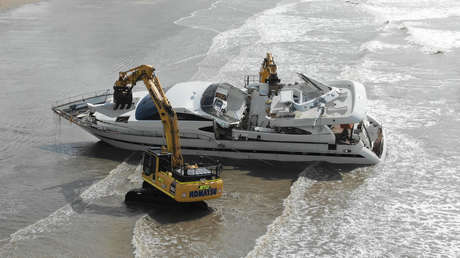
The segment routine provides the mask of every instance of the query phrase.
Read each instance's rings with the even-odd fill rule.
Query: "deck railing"
[[[113,94],[112,90],[110,89],[105,89],[107,90],[94,91],[77,95],[75,96],[67,97],[67,98],[56,101],[53,107],[51,108],[57,108],[63,106],[70,105],[74,103],[80,102],[84,102],[89,99],[102,96],[105,96],[107,101],[107,97]]]
[[[259,76],[257,75],[248,75],[244,76],[244,86],[246,89],[248,85],[252,83],[258,83],[259,81]]]

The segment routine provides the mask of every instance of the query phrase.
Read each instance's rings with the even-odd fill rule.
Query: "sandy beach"
[[[0,10],[4,10],[6,9],[18,7],[25,4],[31,3],[38,2],[38,0],[0,0]]]

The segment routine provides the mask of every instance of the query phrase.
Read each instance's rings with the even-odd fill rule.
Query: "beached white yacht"
[[[324,161],[334,163],[377,164],[384,156],[385,150],[383,126],[367,114],[367,101],[365,88],[362,84],[351,81],[336,81],[323,84],[300,74],[301,82],[290,84],[281,84],[275,72],[266,78],[266,83],[245,81],[244,88],[239,88],[227,83],[217,83],[198,81],[180,83],[170,87],[166,94],[178,116],[183,154],[205,155],[242,159],[255,159],[289,161]],[[149,94],[145,91],[132,92],[132,105],[116,105],[110,92],[58,105],[52,108],[57,114],[77,124],[101,140],[119,148],[135,150],[143,150],[147,147],[164,145],[163,127]]]

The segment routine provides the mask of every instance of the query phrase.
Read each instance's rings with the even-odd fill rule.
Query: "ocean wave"
[[[372,0],[368,1],[365,1],[360,7],[373,14],[378,20],[385,21],[396,21],[419,20],[442,18],[446,18],[452,16],[460,16],[460,6],[458,1],[446,0],[430,0],[420,1],[416,0],[412,1],[394,0],[389,1],[379,0]]]
[[[10,235],[10,243],[12,243],[23,240],[27,240],[36,238],[40,234],[52,232],[58,229],[62,229],[70,220],[72,216],[76,214],[71,205],[67,204],[54,212],[47,217],[36,222],[26,227],[21,229]]]
[[[406,39],[410,42],[417,44],[422,46],[422,50],[429,53],[435,53],[439,51],[448,52],[455,48],[460,48],[460,31],[452,31],[444,30],[430,29],[412,26],[407,26],[409,35]]]
[[[361,168],[344,175],[341,181],[324,182],[314,181],[300,176],[298,182],[293,183],[291,195],[285,200],[285,211],[268,228],[266,234],[258,239],[255,247],[247,257],[278,256],[292,255],[306,257],[329,256],[360,257],[369,257],[384,256],[390,253],[396,256],[441,255],[453,258],[460,250],[458,242],[448,237],[456,235],[455,221],[456,213],[459,209],[456,199],[460,197],[455,185],[459,179],[452,166],[455,162],[425,152],[421,142],[404,134],[390,126],[386,142],[389,148],[386,162],[372,168]],[[442,184],[432,185],[430,178],[436,176]]]
[[[430,106],[423,103],[417,104],[407,103],[395,100],[395,103],[390,105],[386,102],[382,100],[372,100],[368,102],[373,115],[381,120],[385,126],[395,130],[400,130],[400,131],[417,128],[426,128],[437,125],[439,122],[441,114],[441,108],[437,105]],[[404,113],[400,111],[404,109]]]
[[[206,255],[211,256],[218,255],[214,252],[220,248],[211,240],[216,225],[210,222],[208,226],[187,225],[183,223],[179,222],[168,224],[161,223],[151,218],[147,214],[136,221],[133,231],[132,244],[134,248],[134,257],[162,257],[171,256],[172,252],[176,256],[201,256]],[[174,211],[169,216],[175,217]]]
[[[132,166],[126,162],[135,154],[131,154],[120,164],[115,168],[103,179],[92,185],[81,194],[80,196],[83,201],[87,202],[109,196],[116,195],[123,196],[126,192],[122,187],[126,181],[127,178],[134,174],[132,170]],[[137,165],[136,170],[140,167]],[[139,177],[140,173],[137,173],[138,177]]]
[[[151,248],[161,244],[160,239],[151,236],[156,235],[150,224],[145,221],[148,220],[148,216],[146,215],[141,218],[135,223],[132,241],[132,245],[134,246],[134,253],[135,257],[154,257],[159,254],[155,252],[156,248]]]
[[[74,210],[73,204],[67,204],[46,217],[11,234],[8,243],[4,245],[0,251],[0,254],[14,247],[15,242],[34,239],[46,233],[66,230],[66,228],[74,218],[80,216],[79,213]],[[75,202],[79,203],[82,202],[88,204],[95,200],[114,195],[124,195],[125,191],[121,191],[118,189],[125,185],[126,179],[130,177],[133,172],[131,165],[127,164],[128,160],[132,158],[134,154],[131,154],[120,164],[112,170],[110,172],[105,178],[92,185],[80,194],[80,198]],[[134,173],[138,173],[138,168],[136,168]]]
[[[406,46],[395,44],[384,43],[384,42],[376,40],[371,40],[373,41],[369,41],[361,45],[360,50],[362,51],[366,50],[370,52],[377,52],[381,50],[388,49],[396,49],[407,48],[407,46]]]
[[[277,239],[284,236],[294,236],[296,229],[292,232],[289,231],[292,221],[290,218],[301,218],[307,221],[311,218],[298,214],[309,204],[305,202],[304,197],[308,189],[313,185],[314,181],[307,178],[305,175],[315,169],[315,164],[308,167],[302,172],[299,175],[298,179],[292,184],[290,194],[283,202],[284,209],[282,215],[276,218],[274,222],[266,228],[268,232],[256,240],[256,244],[252,251],[246,257],[260,257],[267,256],[267,254],[274,255],[274,249],[278,251],[280,250],[281,246]]]
[[[453,17],[460,17],[460,2],[448,0],[441,1],[427,0],[423,1],[379,0],[367,1],[362,4],[361,8],[375,16],[377,20],[384,23],[382,35],[404,31],[410,36],[406,37],[407,42],[422,46],[421,50],[429,54],[448,52],[453,49],[460,47],[460,32],[457,26],[452,26],[446,18]],[[371,51],[376,49],[383,46],[377,45],[371,45]],[[445,29],[451,27],[451,29]]]
[[[375,69],[381,67],[390,67],[393,65],[387,62],[370,60],[371,59],[365,58],[359,65],[351,66],[345,66],[339,77],[341,78],[354,80],[362,82],[381,83],[396,83],[396,82],[412,80],[416,78],[412,75],[405,73],[401,73],[385,71]]]
[[[222,3],[222,0],[217,0],[210,5],[210,7],[194,11],[187,16],[177,19],[177,20],[173,22],[178,25],[186,26],[192,28],[204,30],[208,30],[218,34],[220,33],[220,31],[214,28],[212,28],[213,23],[210,23],[206,25],[201,24],[199,25],[194,24],[191,20],[192,20],[198,16],[203,13],[205,13],[204,16],[211,16],[208,14],[218,7],[218,5]]]
[[[267,51],[273,53],[277,62],[283,69],[283,79],[288,80],[297,78],[296,73],[300,71],[314,73],[319,69],[332,70],[339,66],[335,57],[338,51],[351,52],[356,48],[340,31],[358,29],[364,22],[360,19],[339,19],[330,17],[316,17],[327,8],[327,4],[320,1],[297,1],[278,5],[274,8],[263,11],[251,17],[240,27],[223,32],[214,37],[212,44],[208,51],[206,57],[198,64],[198,72],[191,78],[195,80],[208,79],[219,81],[226,81],[240,86],[243,77],[249,71],[257,71],[261,61]],[[309,2],[315,2],[308,8],[298,8],[299,5],[309,4]]]

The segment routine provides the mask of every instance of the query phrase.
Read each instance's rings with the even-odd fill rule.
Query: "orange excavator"
[[[155,73],[155,68],[148,65],[141,65],[127,71],[119,73],[119,77],[114,86],[114,95],[115,106],[124,103],[117,103],[118,100],[130,99],[124,95],[120,96],[115,96],[117,94],[130,94],[132,89],[138,81],[142,81],[147,89],[154,103],[163,124],[164,134],[166,142],[166,147],[156,148],[151,148],[144,152],[142,177],[144,181],[142,188],[129,191],[125,197],[125,202],[128,203],[149,200],[161,202],[175,200],[172,202],[185,203],[199,203],[207,208],[207,204],[202,201],[221,197],[223,190],[223,181],[220,176],[222,165],[220,164],[200,166],[196,163],[190,164],[186,164],[181,153],[181,149],[177,116],[166,96],[161,85],[158,77]]]

